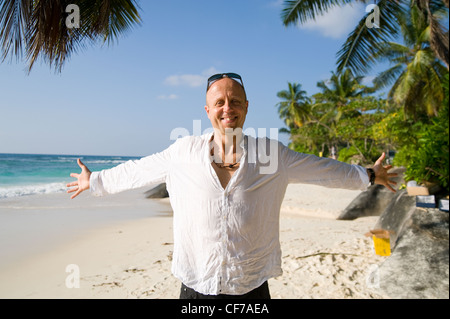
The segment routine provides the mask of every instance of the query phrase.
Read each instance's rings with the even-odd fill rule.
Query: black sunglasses
[[[223,78],[230,78],[235,80],[239,80],[241,82],[235,81],[238,82],[244,88],[242,77],[238,74],[234,73],[222,73],[213,75],[209,78],[208,77],[207,87],[206,91],[208,91],[210,87],[214,82]]]

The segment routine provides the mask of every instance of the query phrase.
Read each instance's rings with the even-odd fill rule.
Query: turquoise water
[[[68,182],[76,180],[70,177],[70,173],[78,173],[81,171],[77,163],[77,157],[92,171],[96,171],[113,167],[129,160],[138,159],[140,157],[110,156],[61,155],[27,154],[4,154],[0,153],[0,199],[4,198],[37,194],[64,192],[68,189],[65,186]]]

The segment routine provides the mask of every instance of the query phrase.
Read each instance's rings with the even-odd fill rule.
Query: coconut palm
[[[334,146],[335,150],[342,143],[336,129],[340,120],[354,118],[361,116],[361,110],[357,110],[347,107],[350,103],[367,95],[373,92],[375,89],[362,85],[363,76],[354,76],[350,69],[347,69],[340,74],[333,72],[331,78],[326,81],[321,81],[317,83],[317,87],[322,91],[313,96],[314,101],[311,108],[309,124],[320,126],[326,130],[322,131],[327,135],[327,143],[330,149]]]
[[[353,100],[374,92],[373,88],[362,85],[363,76],[354,76],[350,69],[346,69],[345,71],[339,74],[332,72],[332,75],[330,79],[326,81],[321,81],[317,83],[317,87],[322,90],[314,96],[315,102],[313,106],[314,110],[319,110],[328,121],[337,122],[343,116],[356,116],[360,114],[354,114],[350,112],[346,112],[345,107]]]
[[[402,24],[403,44],[392,42],[387,42],[380,46],[379,51],[374,53],[374,58],[380,61],[387,60],[393,64],[389,69],[381,73],[374,81],[377,86],[382,88],[393,85],[388,94],[389,99],[394,101],[399,106],[404,106],[406,112],[416,117],[425,112],[429,115],[437,115],[437,111],[441,107],[444,97],[444,93],[441,80],[448,71],[436,57],[431,47],[431,33],[432,26],[428,23],[426,15],[418,6],[415,5],[409,9],[409,17],[403,19]]]
[[[322,90],[322,94],[328,102],[332,102],[338,108],[349,103],[349,100],[359,97],[365,94],[372,93],[373,89],[368,87],[361,84],[363,79],[363,76],[354,76],[350,69],[346,69],[345,71],[339,74],[332,71],[332,75],[330,79],[326,81],[321,81],[316,85]]]
[[[404,15],[408,7],[417,3],[421,11],[426,14],[428,24],[430,25],[430,39],[432,43],[433,52],[445,63],[448,70],[449,62],[448,52],[449,48],[448,31],[440,22],[440,16],[435,13],[442,10],[446,6],[448,13],[448,0],[381,0],[376,2],[382,15],[382,25],[378,28],[367,28],[366,21],[370,13],[360,20],[353,32],[351,32],[338,54],[337,64],[339,73],[349,67],[356,74],[365,74],[375,62],[373,55],[374,52],[379,50],[382,43],[395,39],[399,34],[401,27],[399,23]],[[285,0],[285,7],[282,12],[282,19],[285,26],[292,25],[298,23],[302,24],[312,19],[314,20],[316,16],[326,13],[329,9],[335,6],[343,5],[354,2],[367,2],[362,0]]]
[[[308,120],[309,116],[309,105],[310,101],[306,94],[306,91],[301,89],[301,84],[288,82],[288,90],[284,90],[277,93],[277,95],[282,101],[277,104],[280,118],[285,122],[289,129],[300,127]]]
[[[135,0],[10,0],[0,0],[0,43],[3,62],[8,56],[20,59],[25,51],[29,72],[39,57],[41,57],[57,70],[61,71],[64,62],[74,53],[99,41],[111,43],[134,25],[140,23],[140,18]],[[79,7],[80,17],[80,28],[71,28],[66,25],[66,19],[69,14],[65,10],[69,4],[75,4]]]

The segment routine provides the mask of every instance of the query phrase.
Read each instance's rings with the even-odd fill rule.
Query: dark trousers
[[[228,295],[224,294],[214,295],[205,295],[198,292],[182,284],[181,289],[180,295],[180,299],[271,299],[269,291],[267,280],[259,287],[243,295]]]

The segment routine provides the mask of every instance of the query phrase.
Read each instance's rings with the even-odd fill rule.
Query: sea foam
[[[62,183],[49,183],[47,184],[26,185],[22,186],[14,185],[15,186],[0,187],[0,199],[7,198],[24,196],[28,195],[43,194],[58,193],[67,191],[66,184]]]

